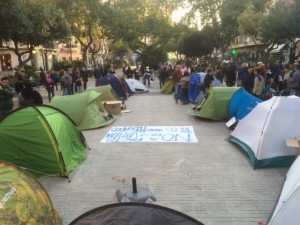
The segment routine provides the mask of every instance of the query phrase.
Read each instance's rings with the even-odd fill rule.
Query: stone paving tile
[[[85,162],[70,175],[71,182],[63,178],[43,178],[39,179],[47,190],[56,208],[62,216],[64,225],[68,224],[77,217],[89,210],[104,205],[118,202],[116,192],[119,188],[131,186],[131,178],[136,176],[138,184],[147,184],[157,199],[156,203],[180,211],[197,219],[206,225],[257,225],[259,220],[266,220],[271,212],[280,191],[287,168],[274,168],[253,170],[249,160],[237,147],[226,140],[230,132],[226,127],[224,122],[217,122],[201,119],[188,115],[188,111],[191,105],[176,105],[171,95],[160,94],[158,90],[158,84],[154,82],[149,93],[145,95],[141,94],[131,96],[126,102],[127,106],[132,112],[118,115],[116,121],[110,126],[83,132],[86,139],[91,149]],[[112,126],[145,126],[192,126],[199,142],[194,144],[178,143],[99,143]],[[94,84],[91,80],[90,85]]]

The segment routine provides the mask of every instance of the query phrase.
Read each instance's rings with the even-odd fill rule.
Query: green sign
[[[232,55],[236,55],[237,54],[237,50],[236,49],[232,49],[231,52]]]

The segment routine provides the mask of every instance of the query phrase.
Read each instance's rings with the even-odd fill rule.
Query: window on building
[[[0,54],[1,65],[2,71],[6,71],[13,70],[12,65],[12,63],[11,54]]]

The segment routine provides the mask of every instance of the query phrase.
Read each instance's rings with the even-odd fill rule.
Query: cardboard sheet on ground
[[[130,142],[170,142],[193,143],[197,143],[198,141],[196,137],[192,126],[125,126],[123,127],[112,127],[106,135],[101,141],[101,143],[109,143]]]

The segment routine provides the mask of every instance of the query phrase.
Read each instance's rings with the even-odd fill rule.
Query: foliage
[[[113,51],[115,57],[121,57],[121,58],[127,54],[128,52],[128,45],[123,41],[118,39],[113,42],[112,43],[110,46],[110,50]]]
[[[45,45],[50,42],[55,40],[62,39],[65,35],[66,32],[61,31],[67,31],[67,27],[64,22],[63,15],[60,11],[55,8],[53,1],[43,0],[30,0],[26,1],[20,0],[14,0],[8,1],[0,0],[1,7],[0,14],[0,39],[5,42],[1,43],[3,48],[6,48],[14,51],[18,58],[19,62],[18,70],[20,72],[22,68],[31,58],[33,49],[40,45]],[[20,49],[20,44],[26,47],[25,51]]]
[[[81,60],[75,60],[71,62],[67,61],[63,61],[55,62],[52,64],[52,69],[57,70],[55,71],[66,70],[69,68],[81,68],[85,66],[86,66],[86,62]]]
[[[83,60],[87,62],[87,53],[93,43],[97,43],[101,38],[103,36],[101,27],[99,22],[101,15],[104,11],[103,4],[98,0],[58,0],[58,5],[62,11],[64,10],[65,17],[70,27],[71,32],[68,37],[69,39],[71,35],[75,36],[79,43],[81,44],[83,53]]]
[[[214,41],[211,37],[213,31],[212,30],[208,25],[206,28],[201,31],[194,31],[189,34],[184,40],[183,38],[181,53],[185,54],[188,57],[196,58],[199,57],[199,58],[207,56],[211,54],[213,50],[215,45]]]
[[[116,0],[111,2],[109,9],[106,14],[106,17],[103,17],[101,23],[105,30],[105,35],[111,39],[120,41],[129,47],[134,53],[141,54],[150,47],[153,49],[158,48],[164,48],[172,37],[173,28],[171,25],[171,12],[175,6],[180,1],[171,1],[163,0],[165,1],[151,0]]]
[[[148,66],[153,69],[156,69],[158,63],[161,62],[166,62],[167,60],[167,56],[166,52],[162,49],[161,48],[157,48],[150,46],[142,52],[141,56],[140,54],[140,59],[142,63],[142,65],[147,66]]]
[[[71,64],[69,61],[60,61],[58,62],[54,62],[52,65],[52,67],[55,71],[66,70],[69,68],[73,68],[72,62]]]
[[[25,78],[30,79],[30,78],[37,79],[39,74],[35,73],[37,70],[36,68],[30,65],[25,65],[23,68],[22,72],[25,74]]]
[[[289,3],[281,1],[275,4],[276,5],[269,8],[268,7],[268,11],[260,4],[256,0],[256,5],[252,4],[248,4],[247,9],[240,15],[238,19],[239,25],[239,30],[241,34],[254,36],[256,39],[256,41],[265,44],[268,52],[274,49],[281,44],[287,44],[290,49],[290,62],[294,61],[295,55],[295,49],[297,44],[297,40],[296,38],[300,36],[300,27],[299,23],[300,15],[300,2]]]

